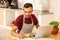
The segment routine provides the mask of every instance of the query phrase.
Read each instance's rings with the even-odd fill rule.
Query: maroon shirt
[[[22,29],[23,25],[23,15],[19,15],[21,16],[18,16],[16,20],[14,21],[14,25],[17,26],[19,31],[18,32]],[[32,21],[33,19],[33,23],[35,25],[39,24],[38,23],[38,21],[35,15],[33,14],[32,13],[30,18],[25,18],[25,23],[30,24],[32,23]],[[31,21],[31,16],[32,18],[32,19]]]

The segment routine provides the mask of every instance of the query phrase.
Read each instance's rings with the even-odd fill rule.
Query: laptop
[[[35,38],[47,37],[50,36],[53,28],[53,26],[40,26],[37,31],[35,35]]]

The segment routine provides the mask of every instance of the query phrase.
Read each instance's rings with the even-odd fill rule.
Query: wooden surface
[[[53,38],[55,40],[60,40],[60,35],[53,35],[49,37]]]

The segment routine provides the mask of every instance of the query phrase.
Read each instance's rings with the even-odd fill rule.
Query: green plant
[[[51,21],[49,24],[54,26],[54,28],[58,28],[59,24],[59,22],[57,21]]]

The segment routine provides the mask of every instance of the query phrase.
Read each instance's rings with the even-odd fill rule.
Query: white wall
[[[23,8],[23,5],[26,3],[32,3],[33,5],[33,9],[36,10],[41,10],[41,4],[40,0],[18,0],[18,8]],[[38,4],[38,5],[37,6],[37,4]]]
[[[10,9],[8,9],[0,8],[0,25],[3,25],[8,26],[12,23],[11,22],[15,20],[15,14],[16,10]]]
[[[12,21],[16,20],[15,19],[15,10],[11,10],[7,9],[5,11],[5,25],[8,26],[12,23]]]
[[[42,0],[42,10],[49,10],[49,0]]]
[[[54,13],[54,19],[60,22],[60,0],[50,0],[50,12]]]
[[[3,11],[4,10],[0,9],[0,25],[3,25],[4,23],[4,18],[3,15],[4,17]]]
[[[21,0],[17,0],[18,2],[18,8],[23,8],[23,1]]]
[[[38,19],[39,23],[40,26],[44,26],[49,25],[49,21],[50,23],[53,19],[54,21],[54,17],[53,13],[50,13],[46,14],[42,14],[38,15]]]
[[[33,5],[33,9],[36,10],[49,10],[49,0],[18,0],[18,8],[23,8],[23,5],[26,3],[32,3]]]

